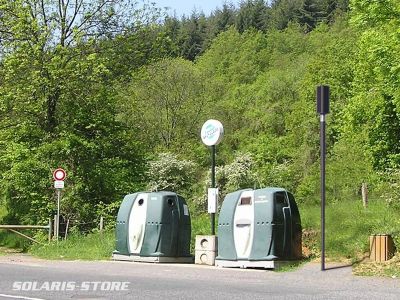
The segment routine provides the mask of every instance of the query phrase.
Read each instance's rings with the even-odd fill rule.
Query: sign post
[[[57,168],[59,169],[54,170],[53,174],[54,184],[55,189],[56,187],[57,193],[57,207],[56,226],[55,231],[56,235],[56,239],[58,243],[59,235],[59,227],[60,221],[59,223],[60,213],[60,209],[61,191],[64,187],[64,180],[66,177],[66,171],[61,168]]]
[[[325,199],[325,172],[326,150],[326,141],[325,137],[326,123],[325,116],[329,111],[329,86],[323,85],[317,87],[317,111],[320,115],[320,149],[321,169],[320,173],[321,179],[320,178],[321,184],[321,271],[325,271]]]
[[[221,123],[217,120],[210,119],[205,122],[202,127],[201,132],[201,138],[204,144],[211,147],[211,187],[208,192],[208,212],[210,213],[211,223],[211,235],[215,235],[215,214],[217,210],[217,196],[218,192],[216,188],[215,171],[216,164],[215,160],[216,154],[216,145],[219,144],[222,139],[223,135],[223,127]]]

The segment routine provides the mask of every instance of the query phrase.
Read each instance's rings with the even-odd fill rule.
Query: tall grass
[[[195,239],[196,235],[210,235],[211,233],[210,216],[207,214],[203,214],[192,217],[192,222],[191,243],[191,253],[194,254],[195,250]]]
[[[328,258],[333,259],[339,259],[346,258],[354,261],[363,258],[369,250],[369,236],[373,234],[392,234],[396,244],[400,247],[400,212],[391,208],[382,200],[371,199],[366,210],[362,205],[361,200],[350,201],[350,200],[337,201],[330,203],[326,206],[326,253]],[[302,218],[302,222],[305,232],[312,231],[317,234],[313,235],[314,239],[310,240],[305,239],[305,242],[310,244],[313,251],[317,250],[319,253],[320,235],[320,206],[314,206],[300,205],[300,211]],[[314,249],[317,245],[318,249]]]
[[[97,232],[86,235],[75,234],[71,235],[66,239],[58,242],[54,241],[48,244],[39,245],[37,244],[32,246],[29,251],[32,254],[39,257],[49,259],[57,259],[74,260],[78,259],[87,260],[98,260],[109,259],[114,249],[114,232],[111,231],[101,233]]]

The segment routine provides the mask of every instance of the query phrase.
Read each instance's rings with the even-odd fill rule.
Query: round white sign
[[[219,143],[222,139],[224,130],[223,131],[223,126],[220,121],[211,119],[205,122],[202,127],[201,132],[201,138],[204,144],[208,146],[211,146],[219,144]]]
[[[66,176],[66,171],[61,168],[56,169],[53,173],[53,176],[54,180],[58,181],[62,181],[64,180]]]

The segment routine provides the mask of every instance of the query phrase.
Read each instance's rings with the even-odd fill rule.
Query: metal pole
[[[324,271],[325,269],[325,169],[326,149],[325,130],[326,124],[325,119],[325,115],[321,113],[320,118],[320,143],[321,155],[320,153],[321,159],[321,270]]]
[[[216,162],[215,164],[216,150],[216,146],[214,145],[211,146],[212,154],[212,159],[211,178],[211,187],[214,188],[216,187],[215,172],[215,168]],[[210,215],[211,219],[211,235],[215,235],[215,213],[211,213]]]
[[[57,189],[57,222],[56,239],[58,243],[59,235],[59,227],[60,221],[59,223],[60,219],[59,221],[60,215],[60,200],[61,190],[59,189]]]

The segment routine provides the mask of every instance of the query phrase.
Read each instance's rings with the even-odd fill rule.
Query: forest
[[[323,83],[331,88],[331,110],[327,118],[327,202],[360,198],[361,184],[366,183],[370,192],[393,209],[400,210],[400,88],[400,3],[396,0],[245,0],[237,6],[227,3],[210,14],[194,11],[188,16],[176,17],[148,2],[135,3],[129,0],[0,0],[0,202],[4,224],[29,224],[44,223],[56,213],[56,199],[52,177],[52,170],[62,166],[68,174],[62,197],[62,216],[77,224],[94,220],[101,215],[113,220],[124,195],[141,190],[173,190],[186,197],[193,215],[206,212],[206,191],[210,184],[210,149],[200,141],[200,128],[207,119],[218,119],[224,126],[224,138],[217,148],[217,181],[221,200],[227,192],[248,187],[280,186],[292,191],[299,203],[319,204],[319,120],[316,110],[316,87]]]

